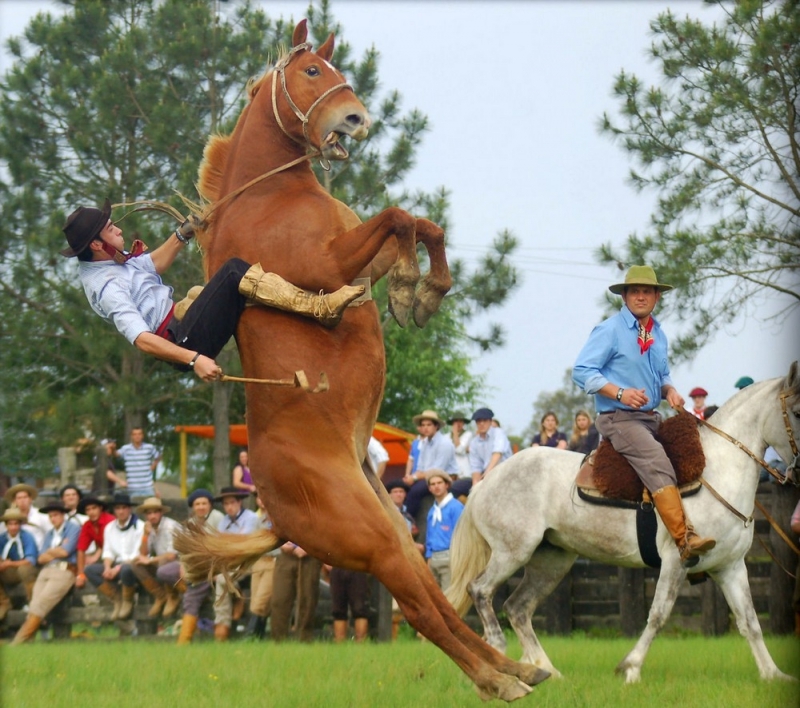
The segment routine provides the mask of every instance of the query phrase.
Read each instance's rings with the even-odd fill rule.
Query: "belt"
[[[53,568],[61,570],[68,570],[72,572],[72,573],[76,573],[76,565],[72,563],[65,561],[55,561],[50,563],[45,567]]]
[[[166,339],[170,339],[167,328],[173,316],[174,311],[175,307],[174,301],[167,315],[158,327],[155,332],[156,335]]]
[[[608,415],[613,414],[618,412],[635,413],[643,413],[651,415],[655,415],[659,412],[655,409],[646,410],[626,409],[617,409],[610,411],[604,411],[598,414],[601,415]]]
[[[449,549],[438,551],[433,551],[431,555],[433,557],[449,557]]]

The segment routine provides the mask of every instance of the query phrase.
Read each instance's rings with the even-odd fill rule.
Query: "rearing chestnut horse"
[[[331,390],[321,394],[249,384],[247,390],[247,424],[254,480],[274,522],[275,534],[263,532],[249,537],[207,534],[195,528],[175,542],[191,578],[205,578],[210,573],[240,570],[284,539],[290,539],[324,562],[373,574],[390,590],[412,626],[447,653],[475,683],[482,697],[511,700],[524,696],[549,673],[508,659],[473,633],[452,610],[413,544],[404,522],[371,469],[362,467],[384,388],[385,360],[378,310],[372,300],[347,309],[335,330],[289,313],[260,307],[248,308],[241,318],[236,335],[245,377],[279,379],[298,369],[327,373]],[[250,99],[231,136],[210,139],[200,171],[200,191],[208,201],[222,200],[261,175],[298,160],[296,164],[243,190],[211,213],[204,243],[209,275],[232,256],[256,263],[307,290],[330,292],[361,277],[373,283],[388,273],[390,310],[402,326],[411,315],[420,327],[436,310],[451,284],[441,228],[393,207],[364,223],[320,186],[303,155],[318,150],[324,159],[341,160],[349,157],[338,138],[365,139],[370,122],[367,112],[330,61],[334,47],[333,35],[314,53],[308,44],[305,20],[295,27],[292,50],[248,90]],[[420,281],[415,245],[423,242],[430,256],[430,272]]]

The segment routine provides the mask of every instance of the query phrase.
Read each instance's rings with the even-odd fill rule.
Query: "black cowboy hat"
[[[95,495],[90,493],[80,499],[77,508],[78,512],[82,514],[86,514],[86,507],[90,505],[96,505],[101,507],[106,512],[109,504],[106,500],[102,499]]]
[[[134,506],[129,495],[125,493],[116,493],[113,498],[111,502],[112,507],[120,506],[124,506],[133,507]]]
[[[233,486],[227,486],[222,488],[218,496],[214,498],[214,501],[223,501],[227,497],[231,497],[244,498],[249,496],[251,494],[246,490],[240,489]]]
[[[66,257],[74,257],[87,248],[91,241],[95,239],[108,222],[111,214],[111,205],[109,199],[106,199],[101,209],[90,207],[79,207],[68,216],[66,224],[63,228],[69,247],[59,252]]]
[[[408,485],[403,482],[401,478],[396,478],[385,483],[385,487],[388,492],[396,488],[400,488],[407,492],[409,491]]]
[[[57,511],[68,515],[69,511],[60,500],[55,500],[44,506],[39,509],[40,513],[47,513],[51,511]]]

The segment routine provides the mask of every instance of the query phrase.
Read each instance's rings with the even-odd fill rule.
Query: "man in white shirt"
[[[27,484],[18,484],[9,488],[4,495],[5,500],[11,505],[16,506],[18,510],[26,516],[26,530],[34,537],[39,551],[41,551],[46,533],[53,528],[47,515],[41,512],[31,504],[38,497],[38,492],[35,487]],[[5,531],[5,524],[0,523],[0,532]]]
[[[100,593],[109,598],[114,604],[114,610],[111,621],[128,619],[132,613],[134,597],[138,584],[138,580],[130,565],[139,555],[145,525],[133,513],[133,505],[128,494],[119,493],[114,496],[112,504],[115,521],[107,525],[104,530],[103,550],[100,563],[95,563],[86,567],[84,571],[87,577]]]

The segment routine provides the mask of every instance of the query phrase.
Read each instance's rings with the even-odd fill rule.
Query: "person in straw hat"
[[[22,528],[23,524],[27,524],[27,516],[16,507],[12,506],[8,508],[0,518],[6,529],[0,533],[0,622],[5,618],[12,605],[6,589],[22,583],[25,588],[29,602],[36,577],[36,566],[38,554],[38,547],[32,534]]]
[[[409,488],[406,500],[406,508],[415,519],[422,505],[423,499],[430,494],[425,477],[429,471],[434,469],[446,471],[449,475],[458,476],[459,470],[455,455],[455,448],[451,440],[441,432],[442,421],[434,410],[426,409],[412,419],[420,434],[419,453],[416,470],[405,476],[403,480]]]
[[[139,554],[131,565],[131,569],[147,592],[153,596],[154,602],[148,613],[148,617],[170,617],[175,614],[180,604],[180,593],[175,584],[162,574],[164,567],[177,560],[177,554],[174,548],[174,533],[180,529],[180,523],[164,515],[172,509],[163,504],[158,497],[150,497],[137,507],[137,514],[146,519]]]
[[[682,409],[685,401],[673,384],[670,376],[667,337],[652,313],[662,294],[673,287],[659,282],[653,268],[637,264],[629,269],[623,282],[608,287],[611,292],[622,296],[623,306],[619,312],[595,327],[573,366],[573,380],[586,393],[596,395],[597,430],[626,458],[651,494],[655,507],[676,544],[685,568],[696,565],[700,556],[715,547],[715,540],[697,535],[686,517],[677,486],[676,474],[662,446],[655,436],[661,420],[656,408],[664,399],[675,409]]]
[[[41,553],[37,560],[40,571],[33,587],[26,618],[13,640],[11,645],[17,645],[32,639],[46,616],[67,594],[75,584],[76,574],[77,546],[81,528],[76,523],[68,519],[70,510],[60,499],[45,506],[40,510],[48,515],[52,527],[46,535]]]
[[[21,483],[14,485],[8,489],[4,495],[5,501],[14,506],[25,515],[27,523],[26,530],[33,535],[38,549],[41,549],[46,533],[50,530],[51,526],[48,516],[33,506],[33,502],[38,496],[38,490],[33,486]],[[0,523],[0,532],[5,528]]]
[[[80,279],[92,310],[112,324],[137,348],[184,371],[192,371],[204,381],[216,380],[222,371],[214,360],[233,334],[248,299],[264,305],[316,318],[325,326],[335,326],[351,301],[364,294],[365,286],[344,286],[334,293],[323,295],[300,290],[273,273],[265,273],[259,264],[252,266],[237,258],[228,260],[211,279],[179,319],[173,316],[176,308],[172,298],[172,288],[163,284],[161,276],[172,264],[181,250],[204,224],[196,218],[187,219],[161,246],[151,253],[139,240],[133,243],[131,253],[125,252],[122,231],[110,218],[112,206],[107,198],[101,208],[79,207],[70,214],[63,229],[69,247],[60,252],[64,257],[78,257]]]

